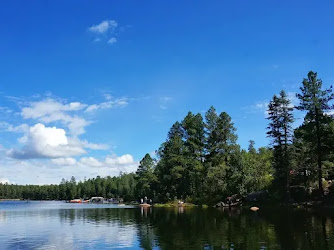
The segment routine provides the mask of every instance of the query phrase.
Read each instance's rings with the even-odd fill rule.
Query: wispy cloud
[[[166,110],[168,108],[168,104],[172,101],[172,98],[168,96],[163,96],[165,97],[160,97],[159,100],[159,107],[164,110]]]
[[[108,44],[112,45],[116,43],[117,42],[117,38],[116,37],[117,33],[116,31],[118,27],[118,23],[114,20],[105,20],[100,23],[92,26],[88,28],[88,31],[94,34],[95,37],[93,41],[96,42],[104,41]]]
[[[106,20],[96,25],[91,26],[88,30],[95,33],[100,34],[104,34],[109,31],[113,32],[113,31],[118,25],[116,21],[114,20]]]
[[[266,116],[267,114],[267,110],[269,102],[268,100],[263,100],[261,101],[257,101],[257,102],[253,104],[242,108],[244,110],[249,114],[262,113]]]
[[[117,42],[117,39],[114,37],[113,37],[109,39],[107,43],[112,45],[113,44]]]
[[[120,98],[113,100],[109,99],[108,101],[97,104],[93,104],[88,106],[85,110],[85,112],[91,112],[96,111],[102,109],[108,109],[116,107],[123,107],[127,106],[129,102],[128,98]]]

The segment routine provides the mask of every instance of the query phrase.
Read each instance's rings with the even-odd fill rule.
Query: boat
[[[80,199],[72,199],[74,200],[70,200],[69,203],[82,203],[82,200]]]
[[[101,204],[105,203],[105,199],[102,197],[91,197],[90,202],[93,203],[103,203]]]

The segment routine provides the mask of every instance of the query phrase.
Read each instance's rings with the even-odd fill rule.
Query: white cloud
[[[12,149],[8,151],[8,155],[13,158],[21,159],[38,158],[57,158],[73,156],[78,155],[85,153],[84,149],[78,145],[69,143],[65,130],[54,127],[45,127],[45,125],[39,123],[30,128],[29,133],[24,137],[25,146],[20,150]]]
[[[106,33],[106,32],[111,30],[112,31],[118,26],[117,22],[114,20],[106,20],[104,21],[103,21],[99,24],[91,26],[89,29],[89,31],[100,34],[102,34]]]
[[[0,183],[4,184],[8,183],[6,184],[11,184],[9,180],[5,178],[0,178]]]
[[[95,38],[93,40],[94,42],[98,42],[103,41],[111,45],[116,43],[117,42],[117,38],[115,37],[120,33],[115,31],[121,30],[118,27],[118,23],[114,20],[105,20],[100,23],[96,25],[94,25],[88,28],[88,32],[89,31],[94,34]]]
[[[261,101],[259,101],[252,105],[244,107],[243,109],[246,110],[247,113],[257,113],[262,112],[266,117],[268,113],[267,111],[269,103],[269,101],[265,100]]]
[[[24,119],[35,119],[41,122],[48,123],[59,121],[63,122],[63,124],[67,125],[69,130],[73,135],[77,136],[85,132],[84,128],[90,124],[90,122],[85,120],[85,119],[76,115],[69,115],[68,112],[78,111],[83,109],[87,107],[87,104],[83,104],[79,102],[72,102],[68,104],[64,104],[60,102],[50,98],[36,102],[31,102],[28,107],[22,108],[21,114]]]
[[[97,159],[93,157],[83,157],[80,159],[80,163],[87,166],[94,167],[102,167],[110,169],[118,169],[121,171],[133,171],[137,170],[138,162],[134,161],[134,160],[133,156],[129,154],[124,154],[126,155],[118,156],[114,155],[110,156],[107,156],[104,161],[100,161]]]
[[[79,160],[69,157],[58,158],[49,160],[33,159],[15,159],[4,156],[0,158],[1,173],[0,180],[5,182],[10,180],[10,183],[29,184],[35,184],[39,185],[44,184],[53,184],[60,183],[62,178],[69,179],[74,175],[77,180],[82,180],[86,177],[89,178],[93,178],[98,175],[102,177],[109,176],[116,176],[121,172],[125,172],[129,173],[135,171],[140,163],[134,160],[132,155],[127,154],[120,156],[108,156],[102,160],[89,156],[90,157],[83,157]]]
[[[27,124],[23,124],[16,126],[12,126],[14,125],[7,123],[9,122],[0,122],[0,131],[3,132],[10,132],[25,133],[29,131],[29,127]]]
[[[102,167],[103,165],[104,164],[93,157],[84,157],[80,159],[80,162],[85,165],[92,167]]]
[[[69,158],[61,158],[51,159],[51,160],[55,165],[64,166],[71,166],[76,164],[77,163],[75,158],[67,157]]]
[[[113,45],[111,44],[115,44],[117,41],[117,39],[115,37],[111,37],[108,41],[107,43]]]
[[[1,174],[0,179],[7,180],[22,184],[42,184],[59,183],[62,178],[70,178],[75,172],[75,177],[79,180],[85,177],[91,178],[97,176],[118,175],[120,171],[125,172],[134,172],[137,168],[138,162],[134,160],[132,155],[128,154],[118,156],[114,155],[101,158],[96,157],[94,150],[106,150],[110,146],[100,143],[93,143],[82,137],[85,132],[85,127],[92,123],[93,112],[97,110],[103,110],[126,106],[133,99],[123,98],[115,98],[109,94],[105,94],[103,102],[86,104],[79,102],[69,102],[49,94],[45,99],[41,96],[37,96],[32,99],[24,98],[20,98],[16,103],[20,109],[15,119],[4,122],[0,122],[0,133],[6,133],[21,134],[17,138],[22,146],[8,146],[4,147],[0,145],[0,158]],[[16,122],[11,124],[12,121]]]
[[[9,125],[8,127],[8,131],[11,132],[26,133],[29,131],[29,126],[26,124],[22,124],[17,126]]]
[[[119,157],[115,156],[108,156],[105,161],[106,163],[112,166],[125,165],[133,164],[134,162],[133,156],[129,154],[126,154]]]
[[[78,142],[84,147],[84,148],[96,150],[105,150],[109,148],[109,146],[105,144],[101,144],[91,143],[85,140],[82,140]]]
[[[109,100],[105,102],[103,102],[99,104],[94,104],[87,107],[85,111],[88,112],[92,112],[101,109],[108,109],[116,107],[124,107],[128,105],[128,99],[126,98],[120,98],[113,100]]]
[[[82,109],[86,107],[87,106],[86,104],[82,104],[79,102],[72,102],[68,104],[64,104],[60,102],[50,98],[41,101],[35,102],[31,102],[29,106],[30,107],[26,107],[22,108],[22,112],[21,113],[24,119],[31,118],[35,119],[39,118],[49,116],[54,113],[57,113],[63,111],[73,111]]]

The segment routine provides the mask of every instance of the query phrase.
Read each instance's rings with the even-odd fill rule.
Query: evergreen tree
[[[317,157],[318,184],[320,193],[323,194],[323,189],[322,180],[323,176],[322,171],[323,152],[324,146],[324,142],[326,135],[326,127],[330,120],[326,112],[330,111],[333,107],[328,103],[334,98],[334,94],[332,92],[332,87],[324,90],[322,88],[322,80],[317,78],[317,73],[310,71],[307,77],[303,81],[303,85],[300,89],[302,93],[296,95],[300,101],[300,103],[297,107],[297,109],[302,111],[306,111],[307,113],[304,120],[304,127],[309,135],[315,134],[315,140],[316,144],[313,150]]]
[[[205,187],[206,186],[207,199],[212,203],[221,200],[223,196],[231,194],[237,191],[240,187],[241,175],[240,148],[236,143],[237,137],[235,133],[235,128],[230,117],[227,113],[223,112],[217,117],[215,109],[211,107],[206,115],[208,137],[206,146],[207,150],[206,162],[207,170]]]
[[[293,108],[290,101],[287,97],[286,93],[282,90],[279,96],[274,95],[268,106],[268,118],[270,121],[269,123],[267,135],[272,138],[272,143],[274,151],[274,166],[276,169],[276,177],[278,182],[282,185],[285,190],[286,199],[290,198],[289,197],[289,189],[290,181],[289,177],[292,166],[291,161],[291,153],[292,133],[293,113],[292,115]]]
[[[204,146],[205,142],[204,125],[203,119],[201,114],[193,115],[190,111],[182,122],[184,141],[184,156],[186,163],[186,170],[185,174],[186,176],[184,180],[186,183],[185,189],[186,195],[193,197],[194,199],[198,199],[202,195],[204,171],[203,160],[204,162]]]
[[[182,126],[179,122],[175,122],[168,133],[168,137],[166,142],[162,144],[157,153],[159,161],[156,167],[156,174],[158,178],[159,193],[161,198],[166,200],[170,199],[179,198],[185,198],[186,194],[186,188],[187,184],[186,179],[186,162],[184,156],[185,149],[184,144],[183,137],[183,130]]]
[[[136,185],[137,193],[138,197],[142,197],[146,196],[152,198],[153,198],[154,194],[153,189],[154,184],[156,181],[156,177],[154,173],[155,162],[150,155],[151,154],[146,154],[142,160],[141,160],[137,170],[136,173],[137,187]]]

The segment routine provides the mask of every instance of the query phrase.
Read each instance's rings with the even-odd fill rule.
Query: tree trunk
[[[290,165],[288,153],[288,140],[287,135],[288,133],[287,128],[288,127],[284,126],[284,138],[285,142],[284,151],[284,160],[286,167],[285,165],[286,171],[286,195],[287,203],[290,199]]]
[[[316,125],[317,143],[317,158],[318,172],[318,176],[319,190],[322,197],[324,192],[323,193],[322,176],[322,158],[321,145],[320,130],[319,117],[319,113],[318,108],[315,108],[315,115]]]

